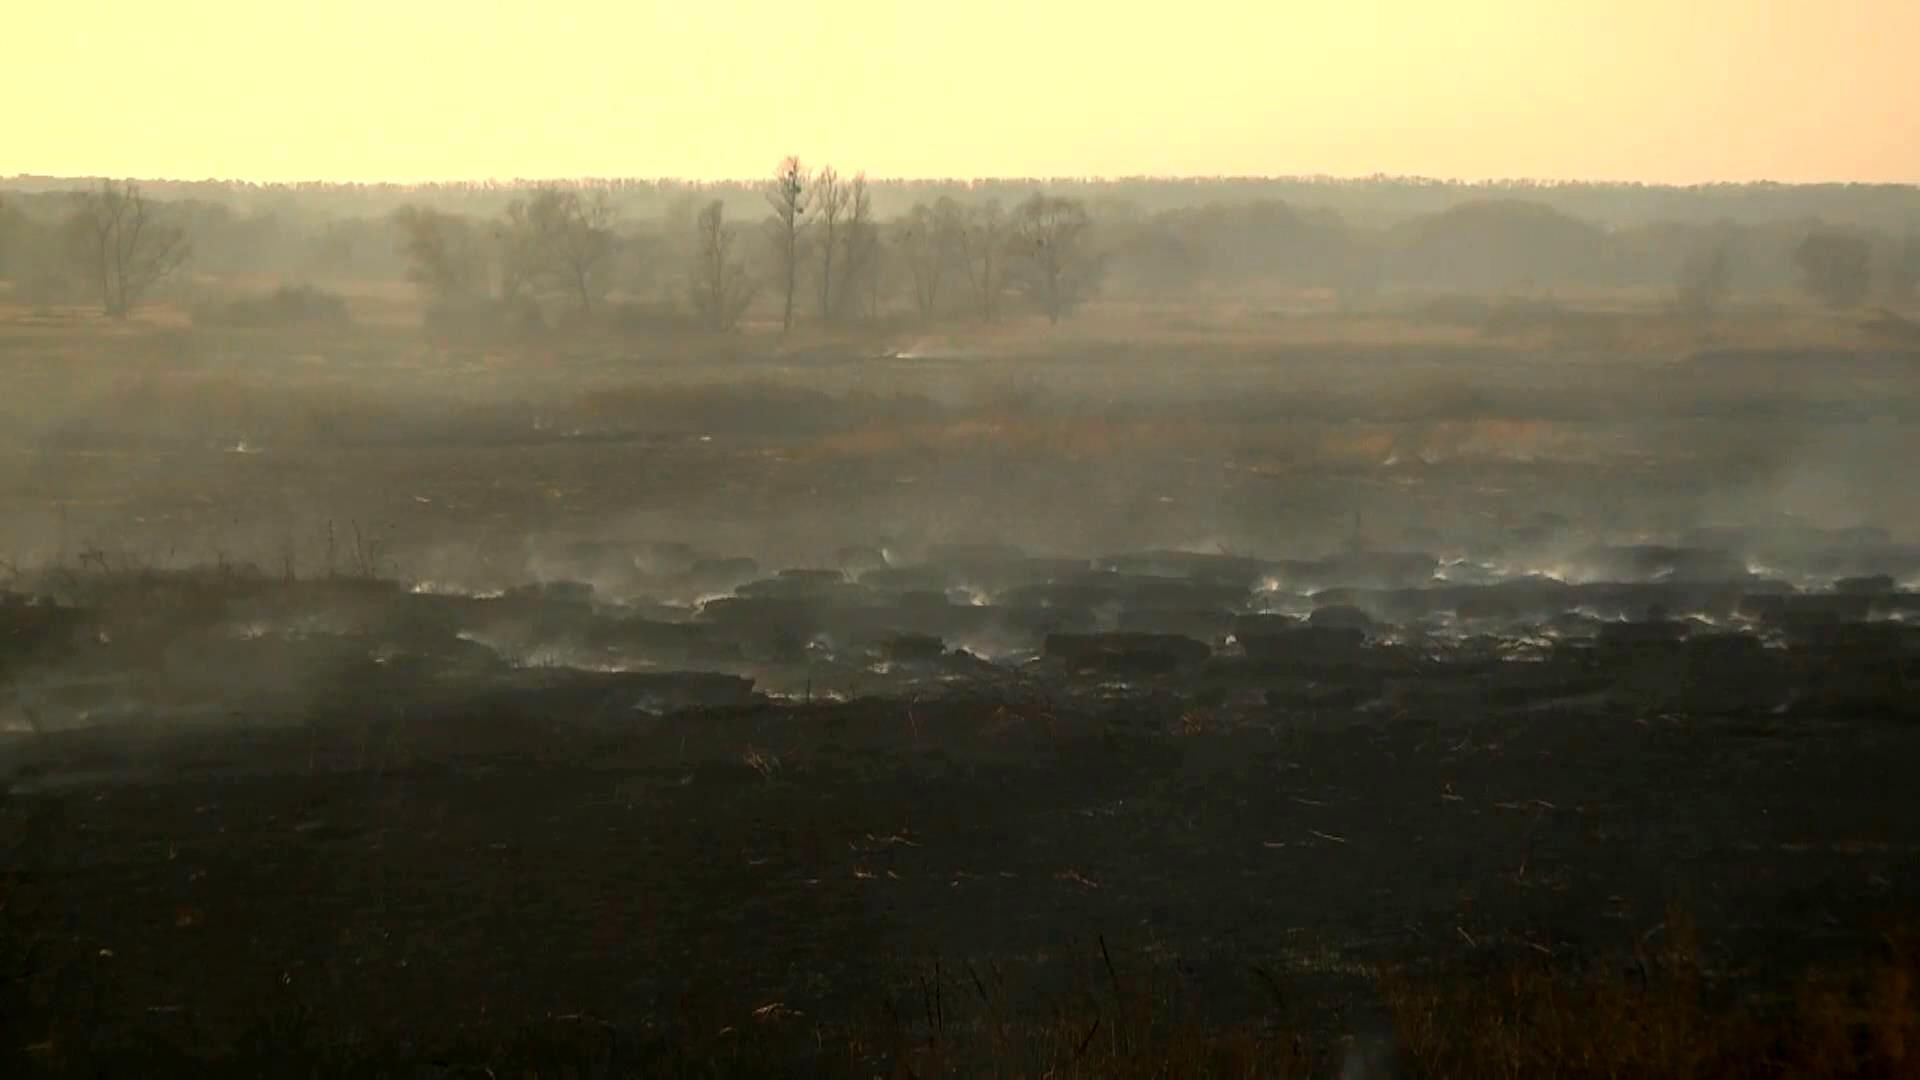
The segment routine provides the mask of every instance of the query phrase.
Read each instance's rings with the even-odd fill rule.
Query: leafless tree
[[[1793,251],[1793,261],[1802,274],[1802,287],[1814,298],[1829,307],[1839,309],[1856,307],[1868,296],[1872,283],[1872,254],[1870,242],[1865,235],[1841,229],[1822,228],[1811,231]]]
[[[695,226],[698,238],[697,257],[693,273],[691,302],[703,324],[710,330],[723,332],[732,330],[754,298],[757,286],[744,268],[731,256],[736,234],[725,222],[723,202],[715,198],[698,214]]]
[[[867,314],[868,319],[877,319],[883,311],[887,294],[893,279],[893,273],[888,264],[890,256],[886,247],[879,239],[879,228],[873,230],[873,241],[870,246],[871,268],[866,272]]]
[[[125,319],[149,291],[179,268],[191,252],[184,230],[160,220],[157,211],[134,183],[109,181],[77,196],[77,206],[68,223],[71,255],[80,274],[96,289],[105,315]]]
[[[553,273],[563,280],[582,313],[590,312],[595,299],[605,293],[604,271],[609,267],[615,245],[614,224],[618,215],[605,191],[595,191],[589,195],[567,190],[556,202],[554,226],[546,232],[553,247],[550,262]]]
[[[605,274],[614,248],[613,224],[616,214],[604,190],[585,195],[576,190],[542,186],[526,199],[518,199],[509,205],[503,239],[503,262],[508,268],[504,277],[513,284],[510,295],[526,284],[568,296],[581,314],[590,314],[596,297],[605,291]]]
[[[974,299],[976,313],[982,321],[992,322],[997,316],[1000,297],[1005,290],[1005,262],[1008,240],[1008,223],[1002,207],[996,198],[970,207],[962,236],[964,260]]]
[[[1898,303],[1909,303],[1920,289],[1920,230],[1913,230],[1906,233],[1893,255],[1887,278],[1888,290],[1893,300]]]
[[[822,257],[818,286],[821,319],[831,321],[836,313],[834,301],[838,280],[835,274],[835,262],[844,239],[840,228],[848,209],[850,188],[831,165],[822,168],[815,176],[813,188],[813,211]]]
[[[869,315],[877,314],[877,293],[873,287],[878,282],[879,238],[866,178],[863,172],[841,186],[845,192],[845,217],[839,229],[842,251],[839,265],[841,281],[834,298],[836,312],[842,317],[851,312],[858,297],[865,293],[869,301]]]
[[[446,303],[475,299],[485,294],[487,287],[487,265],[485,252],[468,219],[428,208],[406,205],[393,212],[392,221],[400,236],[400,250],[408,262],[407,277],[434,302]]]
[[[1011,250],[1017,257],[1023,285],[1054,324],[1090,293],[1098,275],[1099,261],[1087,244],[1091,223],[1086,207],[1081,201],[1036,193],[1018,207],[1011,226]]]
[[[1689,255],[1682,264],[1679,275],[1676,301],[1680,313],[1697,318],[1710,318],[1718,312],[1730,291],[1732,276],[1732,260],[1728,242],[1721,239],[1706,244]]]
[[[497,283],[498,299],[509,304],[518,301],[538,288],[540,256],[538,230],[530,215],[528,199],[515,199],[509,203],[501,220],[496,223],[493,236],[494,260],[498,268]]]
[[[778,276],[783,292],[782,332],[791,330],[803,250],[803,242],[812,190],[812,184],[808,173],[797,156],[789,156],[782,161],[763,193],[773,211],[769,232]]]
[[[912,280],[915,305],[923,320],[931,320],[937,316],[943,285],[949,272],[965,261],[966,223],[962,208],[950,198],[943,197],[930,207],[924,203],[917,203],[899,224],[895,242]]]

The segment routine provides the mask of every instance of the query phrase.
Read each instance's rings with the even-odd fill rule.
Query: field
[[[1312,296],[1201,306],[1096,305],[1064,325],[871,329],[842,335],[435,340],[401,293],[353,292],[354,325],[321,330],[208,328],[161,307],[126,325],[0,305],[0,679],[1,1054],[36,1073],[443,1075],[1911,1075],[1920,1064],[1909,918],[1920,901],[1920,827],[1907,786],[1920,757],[1920,512],[1905,464],[1920,455],[1920,358],[1898,328],[1778,305],[1688,324],[1635,297],[1600,297],[1497,329],[1440,318],[1431,302],[1345,315]]]

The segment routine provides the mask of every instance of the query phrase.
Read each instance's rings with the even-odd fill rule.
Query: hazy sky
[[[10,47],[0,69],[0,172],[276,179],[409,179],[604,176],[758,177],[788,151],[880,176],[1301,174],[1697,180],[1920,180],[1920,0],[1186,0],[1172,5],[1085,0],[980,0],[939,5],[911,0],[722,0],[513,3],[347,0],[298,5],[248,0],[21,4],[6,17]]]

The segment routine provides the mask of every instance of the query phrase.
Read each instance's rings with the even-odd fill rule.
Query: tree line
[[[1469,202],[1519,200],[1545,206],[1565,215],[1626,230],[1659,223],[1701,226],[1819,220],[1841,226],[1899,234],[1920,219],[1920,185],[1826,183],[1822,184],[1727,183],[1681,186],[1636,183],[1505,180],[1467,181],[1386,176],[1364,177],[1196,177],[883,179],[870,182],[876,214],[889,219],[904,213],[914,204],[947,197],[963,203],[995,198],[1010,206],[1036,189],[1097,204],[1126,204],[1146,215],[1213,204],[1279,203],[1333,212],[1357,228],[1385,228]],[[243,217],[265,216],[376,220],[409,202],[480,217],[498,214],[510,200],[543,185],[604,193],[627,221],[663,218],[679,204],[721,199],[732,216],[758,212],[761,200],[758,180],[692,181],[679,179],[609,178],[576,180],[500,179],[412,184],[381,182],[262,183],[226,180],[142,180],[146,193],[160,202],[223,205]],[[91,184],[91,180],[41,176],[0,177],[0,198],[65,193]]]
[[[814,170],[790,156],[760,188],[765,213],[756,224],[730,220],[725,200],[709,199],[678,227],[683,235],[653,249],[679,265],[679,300],[703,328],[730,331],[763,296],[786,331],[804,319],[830,325],[880,318],[903,297],[923,320],[961,313],[992,322],[1008,303],[1025,303],[1055,323],[1072,312],[1097,286],[1102,260],[1092,242],[1092,217],[1083,201],[1035,192],[1008,210],[996,198],[965,206],[949,198],[918,204],[892,221],[879,220],[865,175],[844,175],[829,164]],[[419,205],[401,206],[392,215],[410,278],[435,310],[472,312],[485,305],[518,309],[527,319],[557,307],[561,318],[587,318],[612,287],[619,241],[615,216],[602,193],[545,185],[511,201],[497,218],[484,220]]]
[[[1681,312],[1711,314],[1736,294],[1795,288],[1831,308],[1910,302],[1920,278],[1920,218],[1901,231],[1794,218],[1769,221],[1658,221],[1625,227],[1596,223],[1526,198],[1475,198],[1384,226],[1361,225],[1334,211],[1263,198],[1147,209],[1135,202],[1037,189],[1003,200],[1004,186],[907,185],[926,197],[902,205],[901,188],[788,158],[744,200],[733,187],[687,188],[653,216],[636,217],[620,186],[547,184],[512,190],[484,214],[421,198],[373,218],[315,213],[296,191],[252,212],[198,199],[161,201],[131,181],[101,181],[84,190],[0,193],[0,273],[28,303],[93,301],[108,315],[123,316],[186,265],[207,276],[270,273],[290,279],[408,278],[420,289],[433,319],[565,322],[617,317],[634,309],[722,332],[753,316],[788,329],[801,321],[838,325],[877,319],[994,320],[1017,310],[1063,320],[1097,292],[1123,298],[1249,293],[1274,287],[1326,291],[1344,305],[1368,305],[1381,290],[1526,296],[1561,288],[1664,290]],[[882,215],[883,189],[897,208]]]

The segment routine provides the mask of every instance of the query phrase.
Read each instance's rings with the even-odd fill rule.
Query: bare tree
[[[505,303],[519,302],[526,294],[537,290],[540,258],[538,228],[530,216],[528,199],[515,199],[509,203],[501,220],[494,225],[494,258],[498,268],[497,287],[498,298]]]
[[[70,244],[72,237],[26,215],[19,202],[0,199],[0,278],[14,282],[14,296],[30,305],[37,313],[46,314],[55,303],[71,299],[76,281]]]
[[[880,231],[877,226],[871,230],[872,241],[869,246],[869,267],[865,273],[867,300],[867,318],[876,320],[884,309],[889,286],[893,280],[893,274],[888,264],[891,255],[880,239]]]
[[[71,255],[80,274],[96,290],[106,316],[126,319],[145,294],[183,265],[191,250],[183,230],[160,220],[155,208],[134,183],[108,180],[95,189],[77,195],[77,207],[68,222]]]
[[[842,182],[836,170],[830,165],[824,167],[816,174],[813,187],[813,210],[822,256],[822,262],[818,284],[821,319],[831,321],[836,313],[834,302],[836,284],[835,261],[844,239],[841,233],[841,222],[847,211],[850,194],[849,186]]]
[[[400,250],[408,262],[407,277],[435,303],[459,302],[481,297],[487,290],[487,265],[485,252],[468,219],[428,208],[408,205],[397,209],[392,216],[393,225],[400,233]]]
[[[615,244],[613,226],[618,214],[605,191],[597,191],[585,196],[576,191],[565,191],[554,202],[552,227],[545,231],[550,243],[549,271],[563,282],[583,314],[590,313],[596,297],[603,295],[607,286],[603,272],[609,267]]]
[[[1698,318],[1708,318],[1714,315],[1724,302],[1731,286],[1732,261],[1728,243],[1723,239],[1705,245],[1688,256],[1681,266],[1677,288],[1677,305],[1681,313]]]
[[[966,222],[960,206],[948,197],[942,197],[931,208],[924,203],[917,203],[899,224],[896,234],[896,245],[906,263],[912,281],[915,305],[923,320],[932,320],[938,313],[943,284],[949,272],[965,260]]]
[[[864,291],[869,301],[869,315],[877,314],[877,292],[872,287],[878,281],[878,230],[873,215],[870,195],[865,174],[857,173],[851,181],[844,184],[845,198],[845,218],[840,229],[842,252],[840,263],[840,284],[834,298],[835,311],[843,316],[851,312],[856,300]]]
[[[778,274],[783,291],[782,332],[791,330],[803,248],[802,244],[812,188],[808,173],[797,156],[789,156],[782,161],[763,193],[774,213],[769,232]]]
[[[1017,208],[1011,226],[1011,252],[1017,257],[1023,285],[1054,324],[1092,291],[1100,265],[1087,243],[1091,224],[1085,205],[1078,200],[1035,193]]]
[[[1906,233],[1902,241],[1893,255],[1888,274],[1888,290],[1893,300],[1898,303],[1906,303],[1913,300],[1916,290],[1920,290],[1920,230],[1914,230]]]
[[[697,256],[693,274],[691,302],[703,324],[710,330],[724,332],[733,329],[754,298],[756,284],[741,265],[731,256],[736,234],[725,222],[723,202],[715,198],[700,212],[695,223],[698,240]]]
[[[997,199],[991,199],[970,208],[963,235],[963,255],[974,299],[976,312],[983,322],[991,322],[997,317],[999,300],[1005,289],[1005,259],[1008,240],[1008,224],[1002,207]]]
[[[1794,250],[1793,259],[1802,276],[1802,287],[1821,303],[1836,309],[1856,307],[1867,297],[1872,285],[1872,247],[1864,235],[1836,229],[1817,229],[1807,235]]]
[[[541,187],[527,198],[510,203],[503,232],[504,279],[512,286],[502,291],[511,296],[525,285],[568,296],[581,314],[590,314],[596,297],[603,293],[614,244],[612,227],[616,214],[604,190],[585,196],[577,190]]]

